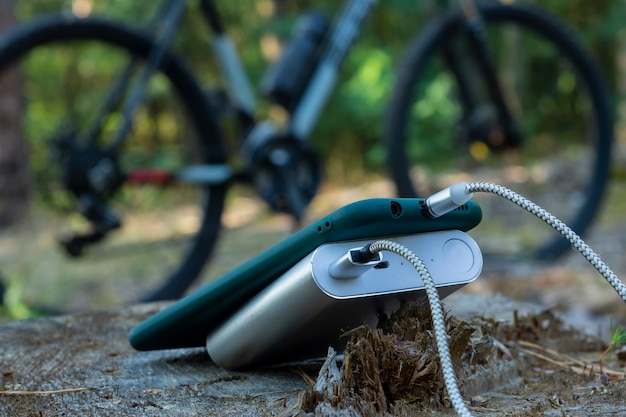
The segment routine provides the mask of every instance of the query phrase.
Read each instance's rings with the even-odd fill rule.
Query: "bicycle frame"
[[[340,66],[359,36],[362,25],[377,0],[347,0],[321,46],[319,59],[304,89],[302,96],[289,114],[289,120],[280,136],[299,142],[307,142],[337,82]],[[252,86],[235,47],[225,30],[220,14],[212,0],[201,0],[200,7],[207,24],[212,30],[212,45],[228,89],[229,104],[235,111],[243,130],[241,154],[246,164],[252,163],[250,156],[261,146],[278,136],[277,129],[270,120],[258,124],[255,118],[257,106]],[[182,18],[186,2],[178,0],[165,0],[150,26],[157,38],[147,63],[122,106],[123,122],[116,139],[110,149],[115,152],[122,146],[131,128],[135,111],[143,97],[151,76],[156,72]],[[467,22],[472,53],[479,64],[478,69],[484,79],[507,138],[512,138],[503,145],[520,144],[513,120],[504,100],[485,40],[484,24],[473,0],[459,0]],[[227,167],[221,165],[183,168],[176,176],[178,181],[210,184],[223,183],[234,178],[235,174]],[[467,116],[475,104],[470,77],[444,45],[444,54],[459,84],[460,98]],[[102,120],[118,101],[129,83],[133,62],[131,61],[106,101],[100,116],[90,134],[90,138],[95,142],[102,125]]]
[[[301,99],[294,110],[287,128],[289,135],[299,140],[304,140],[309,137],[317,121],[324,106],[336,85],[339,67],[360,33],[360,29],[363,21],[377,0],[348,0],[327,38],[322,51],[320,60],[307,86]],[[213,44],[222,69],[222,73],[231,86],[231,94],[236,109],[239,113],[244,115],[244,121],[252,120],[256,109],[256,104],[250,83],[232,42],[224,32],[219,15],[211,0],[202,0],[201,3],[204,14],[215,35]]]
[[[360,27],[376,0],[349,0],[337,20],[324,45],[320,60],[301,99],[292,114],[287,129],[289,136],[299,140],[307,140],[336,84],[339,67],[360,33]],[[230,103],[249,137],[254,138],[255,134],[250,132],[256,127],[263,131],[267,130],[267,124],[255,124],[255,115],[257,106],[251,84],[234,45],[225,30],[219,13],[212,0],[201,0],[200,6],[206,21],[213,33],[212,43],[222,74],[229,88]],[[124,143],[131,129],[135,112],[145,93],[150,77],[156,72],[182,18],[186,2],[178,0],[165,0],[148,28],[158,37],[142,72],[122,105],[123,122],[112,144],[108,147],[108,151],[117,152]],[[134,61],[132,59],[121,74],[88,131],[86,143],[95,144],[104,124],[104,119],[119,103],[131,79]],[[190,167],[177,174],[177,180],[186,182],[222,183],[231,179],[235,175],[223,166],[217,167]],[[253,139],[249,139],[253,146],[259,145]]]

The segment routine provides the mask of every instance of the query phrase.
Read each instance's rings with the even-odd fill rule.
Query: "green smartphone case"
[[[425,214],[423,209],[424,199],[388,199],[380,198],[359,201],[340,208],[244,263],[139,324],[130,331],[130,343],[136,350],[149,350],[205,346],[208,334],[255,295],[319,246],[326,243],[364,239],[376,240],[385,237],[454,229],[466,231],[476,226],[483,216],[480,207],[471,201],[439,218],[432,218]]]

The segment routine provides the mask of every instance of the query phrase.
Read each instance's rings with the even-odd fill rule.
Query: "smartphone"
[[[359,201],[343,207],[304,228],[286,239],[147,319],[133,328],[129,337],[131,345],[138,350],[150,350],[206,346],[206,338],[274,282],[283,278],[294,268],[298,269],[307,264],[316,250],[324,245],[345,242],[351,245],[356,241],[372,241],[387,237],[398,238],[432,232],[452,230],[468,231],[480,222],[482,215],[480,207],[471,201],[438,218],[431,218],[424,210],[425,199],[390,199],[380,198]],[[276,305],[281,305],[281,300],[276,300]],[[290,314],[285,310],[285,319]]]

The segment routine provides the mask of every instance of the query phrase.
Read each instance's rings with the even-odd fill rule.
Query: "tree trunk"
[[[26,150],[26,146],[21,136],[21,121],[23,110],[22,82],[18,69],[14,69],[4,72],[0,80],[0,228],[7,226],[17,220],[19,214],[24,213],[29,193],[29,174]],[[0,0],[0,34],[15,24],[15,17],[13,13],[14,0]]]

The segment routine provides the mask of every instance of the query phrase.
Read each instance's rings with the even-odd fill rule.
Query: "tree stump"
[[[302,398],[315,398],[312,387],[323,361],[256,369],[243,372],[227,371],[213,364],[203,348],[145,352],[136,352],[128,344],[128,333],[133,326],[166,306],[165,302],[121,307],[104,311],[10,322],[0,325],[0,416],[263,416],[352,415],[344,409],[334,410],[332,402],[320,401],[314,409],[302,409]],[[590,373],[578,374],[528,355],[529,350],[510,345],[515,357],[462,371],[471,374],[461,382],[464,395],[479,416],[522,415],[618,415],[626,409],[624,380],[613,377],[610,382]],[[458,292],[444,301],[454,317],[468,318],[478,313],[481,320],[500,321],[518,320],[521,315],[532,315],[525,325],[536,323],[532,317],[542,311],[541,307],[514,302],[502,296],[480,297]],[[454,411],[420,404],[409,415],[430,415],[455,416]],[[388,415],[403,408],[400,400],[400,406],[393,405]],[[318,384],[323,383],[324,375],[319,375]],[[536,321],[542,327],[546,318]],[[582,345],[564,341],[572,347]]]
[[[204,349],[188,349],[146,352],[137,352],[128,344],[128,332],[133,326],[164,307],[162,303],[115,308],[111,310],[48,318],[42,318],[11,322],[0,326],[0,407],[0,415],[12,416],[254,416],[275,414],[274,410],[286,409],[295,405],[299,392],[307,387],[305,380],[290,368],[279,368],[245,372],[234,372],[223,370],[212,363]]]

